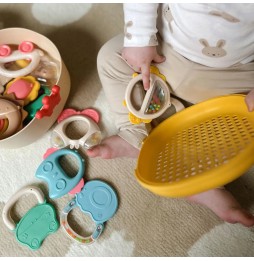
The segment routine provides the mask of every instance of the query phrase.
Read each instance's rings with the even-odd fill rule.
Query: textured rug
[[[85,153],[81,152],[87,164],[85,175],[85,181],[97,179],[103,180],[112,186],[117,193],[119,200],[119,205],[115,216],[106,223],[105,229],[97,241],[90,245],[82,245],[77,243],[67,236],[61,227],[53,234],[48,236],[38,250],[33,251],[18,243],[15,238],[14,233],[7,228],[0,218],[0,256],[4,257],[17,256],[21,257],[30,256],[96,257],[113,256],[117,257],[162,256],[214,256],[254,256],[254,230],[246,228],[238,224],[234,225],[225,223],[219,219],[209,210],[203,207],[191,204],[182,199],[164,198],[153,194],[140,186],[134,176],[136,160],[122,158],[113,160],[91,159],[87,158]],[[123,31],[123,13],[121,4],[38,4],[6,4],[0,4],[0,24],[1,28],[16,27],[21,27],[37,31],[52,40],[58,48],[71,76],[71,91],[66,106],[80,110],[87,108],[94,108],[98,110],[101,116],[100,126],[104,137],[115,133],[114,120],[109,110],[101,87],[96,68],[96,56],[101,46],[112,37]],[[34,143],[22,148],[8,150],[0,148],[0,209],[1,213],[6,202],[17,190],[26,185],[38,185],[44,192],[48,201],[56,207],[58,219],[62,210],[72,197],[68,195],[54,200],[49,199],[47,185],[35,177],[35,172],[42,160],[42,156],[50,145],[50,139],[51,129]],[[228,185],[228,189],[234,194],[244,207],[254,211],[254,180],[253,176],[254,168],[234,182]],[[89,218],[75,208],[71,213],[69,222],[78,233],[85,236],[93,231],[93,224]],[[36,202],[33,196],[19,198],[12,211],[12,217],[16,223]]]

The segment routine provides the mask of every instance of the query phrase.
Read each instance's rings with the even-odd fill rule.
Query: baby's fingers
[[[162,56],[158,54],[157,54],[153,60],[155,63],[161,63],[165,61],[166,59],[166,57]]]
[[[142,66],[141,69],[143,84],[145,90],[148,90],[150,86],[150,65],[145,64],[145,65]]]

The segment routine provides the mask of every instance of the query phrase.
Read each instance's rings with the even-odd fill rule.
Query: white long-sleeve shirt
[[[159,30],[162,39],[171,45],[173,49],[188,59],[201,64],[212,67],[228,67],[237,63],[247,63],[254,60],[254,4],[248,3],[243,4],[227,3],[218,3],[190,4],[186,3],[176,4],[139,4],[125,3],[124,8],[125,30],[124,47],[131,47],[154,46],[158,45],[156,34]]]

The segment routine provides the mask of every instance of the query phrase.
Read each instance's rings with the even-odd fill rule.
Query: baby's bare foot
[[[102,141],[102,143],[88,150],[87,151],[87,155],[90,157],[100,157],[104,159],[110,159],[120,157],[122,157],[137,158],[139,154],[139,150],[134,147],[120,137],[116,135],[109,137]]]
[[[217,188],[199,194],[187,197],[187,199],[191,202],[197,203],[205,206],[209,208],[219,217],[223,220],[229,223],[240,223],[245,226],[248,227],[254,226],[254,216],[250,213],[243,209],[230,192],[222,188]]]

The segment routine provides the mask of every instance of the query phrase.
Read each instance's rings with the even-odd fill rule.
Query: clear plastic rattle
[[[168,85],[167,85],[165,76],[159,73],[158,69],[155,67],[151,67],[150,82],[150,88],[145,92],[142,81],[142,74],[139,74],[130,81],[127,87],[125,95],[125,99],[126,105],[131,114],[132,114],[129,118],[132,123],[149,122],[154,119],[160,116],[173,104],[177,112],[185,108],[182,103],[176,99],[170,97],[170,93]],[[141,104],[137,104],[135,101],[136,96],[141,96],[142,101]],[[133,115],[138,118],[138,119],[131,117]],[[136,88],[139,88],[138,92],[137,92]]]

